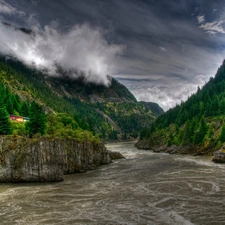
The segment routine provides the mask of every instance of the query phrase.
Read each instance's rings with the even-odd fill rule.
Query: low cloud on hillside
[[[67,32],[62,33],[49,25],[44,27],[44,30],[40,30],[38,26],[33,27],[33,32],[28,34],[15,27],[2,24],[0,24],[0,35],[1,39],[0,44],[0,53],[14,57],[29,66],[33,66],[40,70],[46,70],[51,75],[58,75],[57,71],[59,67],[66,71],[70,76],[75,77],[82,75],[87,82],[101,83],[107,86],[109,81],[106,76],[114,72],[114,66],[116,63],[117,57],[123,50],[122,46],[110,44],[105,40],[103,32],[99,29],[90,27],[88,24],[78,25],[73,27]]]

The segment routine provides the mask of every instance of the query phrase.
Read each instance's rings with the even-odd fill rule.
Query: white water
[[[197,157],[177,155],[157,154],[150,151],[143,151],[137,150],[133,147],[133,143],[119,143],[106,146],[111,150],[119,151],[127,158],[116,161],[112,164],[102,167],[97,170],[82,174],[69,175],[65,177],[65,181],[58,183],[10,184],[0,184],[0,224],[67,224],[122,225],[169,224],[174,225],[178,224],[185,225],[197,224],[208,225],[225,224],[225,165],[214,164],[211,160],[211,157]]]

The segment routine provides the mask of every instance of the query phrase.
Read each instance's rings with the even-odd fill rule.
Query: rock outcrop
[[[119,152],[109,151],[109,153],[111,160],[124,159],[125,157]]]
[[[94,169],[98,166],[105,164],[109,164],[111,161],[108,151],[102,143],[98,144],[86,141],[77,141],[73,139],[63,139],[57,138],[41,137],[38,139],[31,139],[23,137],[13,136],[0,136],[0,182],[23,182],[46,181],[63,181],[63,174],[69,174],[79,172],[84,172],[91,169]]]
[[[215,163],[225,163],[225,149],[223,148],[213,153],[213,157],[214,155],[213,160]]]

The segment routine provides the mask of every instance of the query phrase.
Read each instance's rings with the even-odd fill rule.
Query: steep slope
[[[159,111],[161,110],[159,106],[154,105],[154,113],[150,107],[142,103],[138,103],[134,97],[127,88],[114,79],[109,77],[108,79],[111,79],[111,86],[109,87],[87,83],[80,77],[79,79],[75,80],[70,78],[64,74],[60,77],[50,77],[43,73],[27,67],[20,62],[2,57],[0,67],[1,81],[6,85],[22,99],[30,101],[35,100],[44,107],[46,112],[59,113],[66,113],[73,117],[81,128],[92,132],[99,135],[103,140],[113,139],[117,140],[118,139],[136,138],[142,126],[148,126],[157,116]]]
[[[215,78],[210,78],[209,82],[205,84],[202,89],[198,89],[197,93],[189,97],[187,101],[182,103],[171,109],[159,117],[157,119],[149,128],[142,129],[138,143],[135,145],[139,148],[152,149],[156,151],[165,151],[173,153],[180,152],[178,153],[199,154],[206,154],[210,155],[224,144],[225,140],[225,127],[224,123],[225,119],[225,61],[217,72]]]

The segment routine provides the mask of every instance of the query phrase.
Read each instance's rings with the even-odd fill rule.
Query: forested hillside
[[[11,102],[16,105],[11,111],[9,102],[5,101],[4,105],[8,114],[15,114],[23,116],[31,117],[30,109],[32,102],[38,103],[45,113],[47,124],[44,130],[48,133],[60,133],[60,135],[71,133],[72,137],[82,135],[80,131],[87,130],[105,140],[112,140],[136,138],[142,126],[150,126],[150,124],[162,110],[158,105],[154,105],[153,111],[150,107],[136,101],[135,97],[131,94],[127,88],[114,79],[109,77],[112,86],[108,87],[87,83],[81,78],[75,80],[70,78],[62,72],[62,76],[58,77],[50,77],[43,73],[27,67],[17,61],[6,59],[2,56],[0,66],[0,83],[3,89],[7,90],[5,94],[7,100],[8,93],[14,93]],[[25,134],[29,133],[26,127],[24,126],[19,128],[19,131],[14,129],[14,133]],[[48,131],[48,123],[54,123],[55,130]],[[61,124],[65,129],[68,128],[66,132],[60,130]],[[87,131],[84,135],[90,135]],[[15,103],[19,104],[18,108]]]
[[[99,138],[94,136],[91,132],[85,131],[81,129],[74,119],[68,115],[64,113],[46,114],[43,107],[38,104],[34,101],[25,100],[24,98],[22,101],[19,95],[15,94],[5,85],[1,81],[0,85],[0,94],[1,98],[0,105],[0,135],[18,135],[28,137],[37,137],[44,134],[49,136],[60,137],[72,137],[78,140],[87,140],[100,142]],[[26,117],[27,121],[19,121],[13,118],[19,118],[24,116]],[[1,78],[4,78],[4,74],[5,73],[1,72],[0,77]],[[11,116],[14,120],[9,120]],[[4,79],[0,80],[4,82]]]
[[[182,103],[171,109],[156,119],[156,120],[150,127],[142,129],[140,133],[140,138],[137,144],[138,148],[154,149],[165,145],[171,148],[162,148],[165,150],[171,150],[175,148],[175,146],[185,147],[185,153],[190,152],[196,154],[210,154],[221,147],[225,141],[225,61],[223,64],[217,71],[215,78],[210,78],[209,82],[204,85],[202,89],[198,88],[197,93],[189,97],[187,101]],[[170,147],[174,145],[174,148]]]

